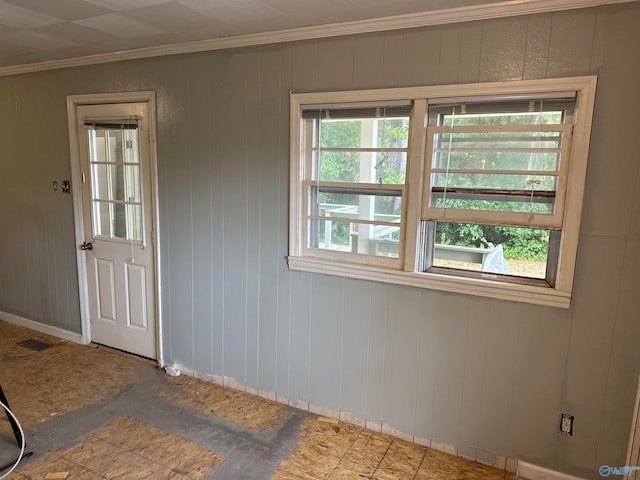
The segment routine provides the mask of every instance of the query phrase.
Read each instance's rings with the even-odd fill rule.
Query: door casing
[[[87,344],[91,342],[91,332],[86,262],[86,257],[78,246],[84,242],[84,215],[82,201],[82,178],[77,128],[78,124],[77,107],[81,105],[91,105],[129,103],[147,103],[149,119],[152,213],[152,221],[154,249],[154,258],[155,296],[157,359],[159,367],[164,367],[162,340],[162,330],[160,244],[158,232],[159,223],[158,178],[156,143],[156,100],[154,91],[132,92],[73,95],[67,97],[67,108],[71,169],[71,189],[73,200],[76,254],[78,274],[78,283],[80,306],[82,343]]]

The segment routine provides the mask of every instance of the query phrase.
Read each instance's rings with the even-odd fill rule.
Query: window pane
[[[549,249],[550,231],[545,229],[535,229],[523,227],[511,227],[443,222],[437,222],[433,250],[434,266],[447,268],[541,279],[546,279],[547,260]]]
[[[126,220],[127,224],[126,226],[127,238],[131,240],[142,241],[142,216],[141,205],[126,205]]]
[[[92,191],[94,199],[126,201],[127,202],[141,202],[140,189],[139,166],[118,164],[117,165],[92,164]]]
[[[91,167],[92,191],[92,199],[108,200],[110,199],[109,194],[109,181],[108,166],[103,164],[92,164]]]
[[[110,129],[93,129],[89,130],[90,148],[90,162],[116,162],[139,163],[138,150],[138,133],[137,129]]]
[[[320,151],[319,181],[335,182],[393,184],[405,184],[407,152],[366,152],[342,151],[338,152],[328,151]]]
[[[482,211],[525,212],[550,215],[555,213],[555,201],[561,158],[563,135],[562,131],[535,131],[564,123],[564,111],[527,111],[533,104],[508,102],[501,104],[469,104],[465,114],[432,114],[431,119],[437,118],[438,125],[479,130],[483,131],[461,131],[434,133],[430,203],[431,207]],[[458,113],[462,106],[457,106]],[[533,172],[550,172],[539,174]]]
[[[93,226],[94,236],[100,236],[111,237],[111,222],[110,203],[106,202],[101,202],[93,201]]]
[[[544,131],[540,132],[530,131],[502,131],[480,132],[454,132],[452,133],[447,132],[436,135],[435,147],[439,150],[458,149],[465,149],[478,150],[491,148],[506,149],[556,149],[560,147],[561,136],[561,132],[555,131]]]
[[[464,147],[457,145],[449,147],[444,141],[442,145],[434,151],[433,168],[489,170],[509,170],[558,171],[560,154],[559,145],[545,149],[541,147],[522,148],[508,147],[494,143],[489,143],[475,147]],[[480,139],[475,143],[480,145]],[[444,137],[444,134],[437,137]]]
[[[141,202],[140,185],[140,175],[139,177],[140,167],[136,165],[126,165],[124,168],[124,200],[128,202]]]
[[[433,187],[452,188],[463,188],[478,189],[482,188],[498,190],[530,190],[539,191],[544,190],[554,192],[556,189],[556,182],[558,177],[554,175],[516,175],[488,173],[434,173],[432,183]]]
[[[138,131],[135,129],[129,129],[123,130],[124,144],[124,162],[129,163],[139,163],[138,152]]]
[[[406,148],[408,143],[409,117],[400,118],[367,118],[342,120],[320,119],[320,148]]]
[[[530,112],[524,111],[518,112],[477,113],[465,114],[455,113],[455,115],[447,114],[441,116],[440,124],[446,126],[477,126],[526,125],[547,125],[562,124],[564,115],[562,111],[534,111]],[[459,105],[456,110],[459,112],[461,107]],[[489,105],[488,109],[493,108]],[[508,103],[505,107],[508,108]]]
[[[90,162],[107,162],[106,149],[106,145],[105,134],[104,130],[92,130],[94,129],[88,131],[89,139],[89,150]]]
[[[120,203],[100,201],[93,201],[93,224],[94,236],[127,240],[142,241],[142,207],[139,203],[133,205]]]
[[[113,223],[112,238],[127,239],[127,206],[123,204],[117,204],[112,204],[113,219]]]
[[[553,214],[554,210],[554,198],[546,198],[516,197],[497,194],[470,195],[448,192],[433,192],[431,199],[431,205],[437,208],[464,209],[469,210],[511,212],[545,214]]]
[[[314,208],[311,213],[315,215],[340,218],[345,219],[355,219],[385,222],[400,222],[402,210],[402,197],[399,195],[377,195],[350,193],[333,193],[321,191],[318,197],[318,203],[314,204]]]
[[[309,224],[310,234],[310,247],[343,252],[398,258],[399,254],[400,226],[374,225],[342,221],[324,220],[310,220]]]
[[[539,175],[532,176],[527,174],[493,174],[475,173],[471,174],[455,173],[447,172],[449,173],[437,173],[433,174],[433,186],[439,187],[454,188],[458,187],[462,188],[485,189],[514,190],[555,191],[557,177],[551,175],[547,176]]]

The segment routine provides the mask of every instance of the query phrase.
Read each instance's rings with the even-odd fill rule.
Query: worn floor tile
[[[94,433],[91,437],[100,439],[164,466],[173,471],[195,478],[200,478],[209,470],[213,470],[224,462],[223,458],[208,450],[201,448],[196,444],[178,436],[164,432],[149,426],[120,416]]]
[[[349,449],[340,463],[329,477],[331,480],[361,478],[370,478],[379,466],[393,441],[392,437],[371,432],[372,431],[363,430],[354,443]]]
[[[373,479],[385,479],[412,478],[418,470],[422,462],[427,450],[425,447],[398,439],[394,439],[382,461],[374,473]]]
[[[483,465],[463,458],[450,455],[431,449],[429,449],[426,455],[415,478],[417,480],[501,480],[505,478],[505,472],[486,465]]]
[[[4,322],[0,322],[0,337],[2,341],[0,352],[0,365],[9,365],[13,367],[3,370],[2,387],[13,410],[24,428],[28,429],[52,418],[110,398],[148,371],[150,361],[127,355],[104,348],[88,347],[68,342]],[[52,345],[49,349],[35,352],[17,344],[30,338]],[[0,431],[10,431],[7,422],[0,422]],[[113,366],[116,362],[118,366],[117,376],[113,371]]]
[[[107,478],[90,471],[86,468],[61,457],[54,453],[47,456],[38,461],[20,469],[18,473],[26,480],[41,480],[45,478],[48,473],[69,472],[68,479],[89,480],[102,480]]]
[[[172,385],[164,395],[169,400],[207,415],[220,418],[258,432],[264,431],[280,425],[286,415],[286,407],[281,404],[218,385],[201,381],[193,378],[183,376],[170,379]]]

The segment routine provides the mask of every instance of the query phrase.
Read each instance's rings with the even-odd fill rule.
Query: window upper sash
[[[470,103],[448,99],[444,102],[428,106],[427,157],[425,161],[425,188],[423,197],[422,216],[423,220],[432,220],[555,228],[562,226],[572,128],[574,98],[563,92],[548,99],[523,99]]]

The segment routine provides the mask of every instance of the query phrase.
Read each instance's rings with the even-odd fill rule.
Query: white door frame
[[[633,417],[631,427],[626,460],[626,466],[637,466],[640,462],[640,379],[639,377],[637,391],[635,399]],[[639,471],[634,471],[629,478],[634,479],[640,479]]]
[[[78,126],[77,107],[81,105],[92,105],[126,103],[148,103],[151,177],[152,186],[151,190],[152,204],[152,240],[154,247],[154,262],[155,294],[157,361],[159,367],[164,368],[162,341],[161,279],[160,256],[160,244],[158,232],[159,221],[158,176],[156,146],[156,100],[154,91],[132,92],[73,95],[67,97],[67,107],[71,168],[71,186],[73,202],[77,266],[82,336],[82,341],[85,345],[91,342],[91,335],[88,286],[87,280],[86,257],[78,246],[84,242],[84,215],[82,203],[82,175],[80,167],[80,156],[78,140]]]

